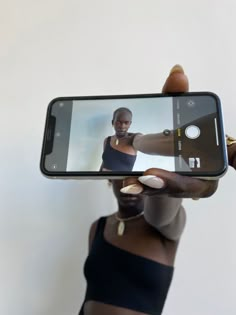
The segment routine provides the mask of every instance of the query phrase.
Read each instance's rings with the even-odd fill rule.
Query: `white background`
[[[102,0],[98,1],[46,0],[38,1],[22,0],[0,1],[0,91],[1,101],[0,126],[1,130],[0,181],[0,315],[76,315],[83,299],[85,285],[82,272],[83,264],[87,251],[87,237],[89,226],[97,217],[116,210],[116,205],[106,181],[54,181],[43,178],[39,170],[39,161],[47,103],[56,96],[112,94],[150,93],[159,92],[170,69],[176,63],[182,64],[190,79],[191,91],[209,90],[219,94],[224,108],[226,129],[229,134],[236,135],[235,124],[236,109],[235,102],[236,44],[235,39],[236,19],[236,0],[181,1],[157,0]],[[235,232],[236,215],[235,208],[235,172],[231,170],[222,180],[216,194],[211,198],[198,201],[189,200],[185,202],[188,214],[188,223],[180,245],[176,263],[176,272],[164,311],[164,315],[208,315],[235,314],[236,271]]]

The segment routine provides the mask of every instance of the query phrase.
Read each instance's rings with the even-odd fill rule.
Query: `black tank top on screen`
[[[109,170],[116,171],[132,171],[135,161],[137,156],[135,155],[128,154],[117,150],[112,147],[110,143],[112,137],[108,137],[106,143],[102,157],[103,161],[103,167]]]
[[[173,275],[174,268],[134,254],[113,245],[104,239],[104,229],[106,222],[106,217],[101,217],[98,222],[95,237],[91,249],[84,266],[84,272],[87,282],[87,287],[85,299],[83,305],[87,301],[95,301],[153,315],[160,315],[162,311]],[[83,315],[83,307],[78,315]]]

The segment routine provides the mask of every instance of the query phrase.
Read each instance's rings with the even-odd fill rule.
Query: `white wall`
[[[100,215],[115,211],[116,205],[105,181],[54,181],[43,178],[39,171],[39,161],[46,108],[51,99],[58,96],[143,93],[159,92],[170,68],[176,63],[182,64],[190,78],[190,86],[193,91],[207,90],[215,92],[220,96],[224,107],[227,132],[236,136],[235,123],[236,108],[235,102],[236,44],[235,40],[236,18],[236,4],[234,0],[183,1],[157,0],[99,0],[79,0],[5,1],[0,2],[0,91],[1,101],[0,108],[1,148],[0,163],[1,167],[0,184],[0,313],[6,315],[76,315],[80,307],[85,287],[82,270],[87,248],[87,236],[90,223]],[[235,173],[230,171],[222,180],[218,191],[211,199],[196,201],[189,200],[185,202],[188,213],[188,224],[181,243],[176,264],[175,276],[165,308],[164,314],[215,315],[235,315],[236,303],[234,297],[236,287],[235,218]]]

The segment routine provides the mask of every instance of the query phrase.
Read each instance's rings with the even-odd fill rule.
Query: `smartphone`
[[[192,93],[155,94],[64,97],[55,98],[48,105],[41,157],[40,168],[44,175],[50,178],[108,178],[112,179],[130,176],[141,176],[146,169],[154,167],[164,169],[184,175],[207,179],[215,179],[220,177],[227,171],[227,154],[221,104],[218,96],[210,92],[194,92]]]

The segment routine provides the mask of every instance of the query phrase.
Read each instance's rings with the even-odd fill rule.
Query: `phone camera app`
[[[190,139],[195,139],[199,137],[201,132],[200,131],[199,127],[198,127],[194,125],[192,125],[188,126],[185,130],[185,135]]]
[[[191,108],[195,106],[195,101],[191,99],[187,101],[187,104],[189,108]]]

